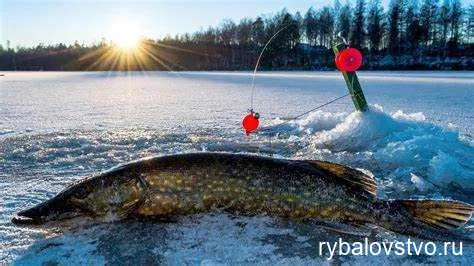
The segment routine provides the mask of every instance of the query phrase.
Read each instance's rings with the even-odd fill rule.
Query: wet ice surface
[[[277,117],[294,116],[328,100],[347,93],[342,78],[337,72],[263,73],[257,80],[255,108],[262,116],[263,130],[257,135],[245,138],[240,129],[240,119],[248,107],[250,77],[248,73],[23,73],[7,73],[1,78],[0,119],[0,262],[23,264],[59,263],[64,264],[113,264],[126,262],[145,264],[192,264],[263,263],[309,264],[326,261],[326,254],[319,256],[318,241],[337,241],[340,236],[346,241],[362,241],[363,237],[339,233],[317,226],[266,217],[249,217],[218,213],[180,217],[175,222],[142,221],[131,220],[109,224],[79,223],[73,226],[51,227],[18,227],[9,222],[13,214],[53,196],[73,181],[128,161],[150,156],[196,151],[221,151],[263,154],[276,157],[329,160],[368,170],[376,177],[380,198],[400,198],[427,197],[456,199],[474,203],[474,149],[472,136],[474,129],[474,74],[470,72],[360,72],[360,78],[372,111],[363,115],[354,111],[350,99],[346,98],[296,121],[285,123]],[[442,261],[466,264],[474,258],[474,247],[465,245],[462,256],[401,256],[350,256],[335,258],[338,263],[396,262],[409,264]],[[369,236],[371,240],[380,241],[406,238],[377,228]]]

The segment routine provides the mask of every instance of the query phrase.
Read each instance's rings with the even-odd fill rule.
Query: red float
[[[349,72],[353,72],[360,68],[362,64],[362,55],[360,51],[354,48],[348,48],[343,50],[338,53],[335,59],[335,61],[337,68],[341,71]]]
[[[251,112],[245,116],[242,121],[242,125],[246,134],[248,135],[251,133],[257,132],[256,131],[259,125],[259,117],[258,113],[255,113]]]

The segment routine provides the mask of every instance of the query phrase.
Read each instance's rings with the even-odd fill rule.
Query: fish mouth
[[[39,224],[43,223],[44,221],[39,213],[39,209],[38,206],[32,208],[18,212],[12,219],[12,223],[20,225]]]
[[[38,225],[44,223],[44,221],[40,219],[37,219],[25,216],[17,215],[15,215],[11,220],[13,224],[18,225]]]
[[[74,217],[81,214],[83,212],[76,206],[72,205],[68,200],[64,200],[60,197],[56,197],[40,204],[19,212],[12,218],[12,223],[19,225],[28,225],[43,224],[51,220],[59,220]]]
[[[11,220],[13,224],[18,225],[40,225],[55,220],[65,220],[73,218],[80,216],[84,214],[81,210],[68,210],[58,213],[54,213],[47,215],[42,215],[35,206],[33,208],[18,212],[17,214],[13,216]]]

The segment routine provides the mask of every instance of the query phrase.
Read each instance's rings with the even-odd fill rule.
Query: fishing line
[[[278,124],[278,125],[290,122],[290,121],[298,119],[312,112],[322,108],[328,105],[346,97],[352,94],[349,92],[344,95],[337,97],[325,103],[315,107],[296,116],[292,117],[282,118],[283,122]],[[358,95],[358,93],[355,93],[354,96]]]
[[[302,117],[303,116],[321,108],[337,101],[350,95],[350,93],[348,93],[344,95],[333,99],[325,103],[307,111],[298,115],[294,117],[289,118],[286,120],[295,120]]]

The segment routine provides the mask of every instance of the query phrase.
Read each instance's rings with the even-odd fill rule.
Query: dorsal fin
[[[360,192],[370,197],[376,197],[377,186],[375,182],[374,178],[358,170],[339,164],[330,162],[314,160],[307,160],[303,162],[309,163],[313,166],[322,171],[330,178],[334,178],[348,186],[356,191]]]

